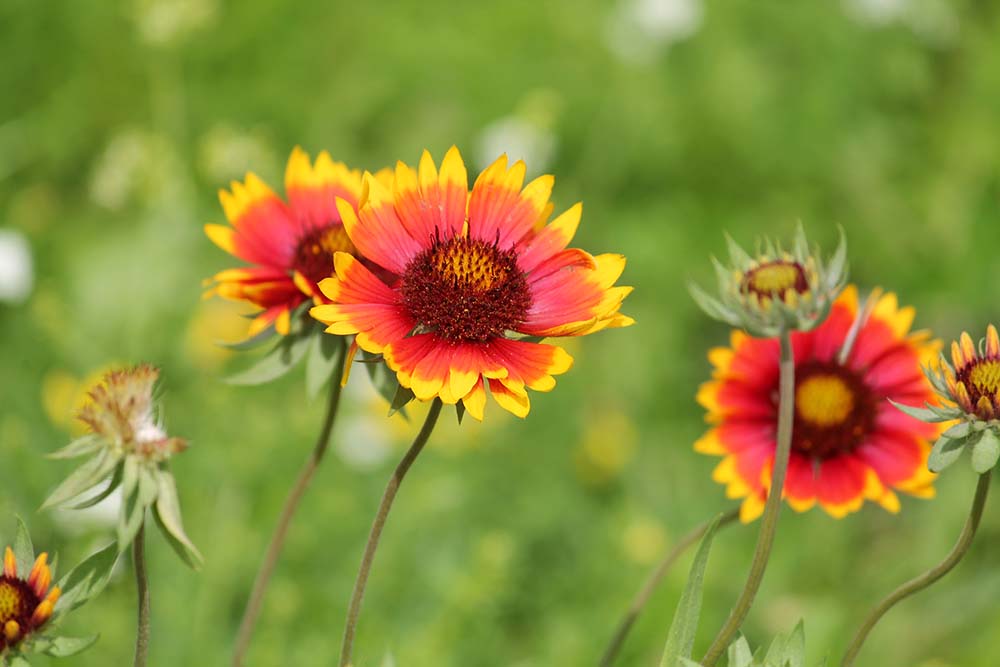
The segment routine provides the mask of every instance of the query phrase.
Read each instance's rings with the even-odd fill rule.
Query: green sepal
[[[61,636],[49,638],[45,646],[36,646],[36,650],[53,657],[70,657],[78,654],[95,644],[99,637],[98,633],[87,637],[78,638]]]
[[[954,463],[960,456],[966,441],[965,439],[955,440],[942,435],[935,443],[928,457],[928,468],[931,472],[938,473],[942,471]]]
[[[42,506],[42,510],[65,504],[92,488],[106,478],[119,463],[119,457],[106,449],[102,449],[96,456],[78,467],[51,493]]]
[[[725,238],[730,259],[733,266],[741,271],[746,271],[754,262],[753,258],[726,232]]]
[[[263,345],[270,341],[277,333],[273,322],[264,329],[256,334],[241,341],[231,342],[217,341],[217,345],[235,351],[244,351],[254,349]]]
[[[692,564],[688,579],[677,606],[660,662],[660,667],[676,667],[682,658],[689,658],[692,652],[701,609],[704,575],[712,543],[721,517],[717,517],[706,530]]]
[[[923,422],[934,423],[949,421],[956,418],[952,416],[943,416],[928,407],[924,408],[906,405],[889,399],[889,401],[895,408],[908,415]]]
[[[6,657],[6,661],[4,664],[8,667],[31,667],[31,665],[24,655],[20,654],[14,654]]]
[[[739,318],[719,301],[707,294],[704,290],[694,283],[688,283],[688,289],[689,293],[700,309],[706,313],[709,317],[725,322],[733,326],[740,326],[740,322]]]
[[[54,452],[47,454],[46,457],[52,459],[66,459],[75,458],[93,453],[104,445],[103,438],[96,434],[91,433],[78,438],[69,443],[69,444]]]
[[[15,516],[16,524],[16,530],[14,542],[12,548],[19,573],[24,577],[29,572],[33,565],[35,558],[34,550],[29,532],[26,525],[20,516]]]
[[[314,399],[329,382],[339,382],[341,378],[333,377],[345,353],[345,346],[343,337],[330,334],[320,334],[312,337],[306,359],[305,377],[307,398]]]
[[[106,499],[121,483],[124,468],[124,464],[120,463],[114,470],[105,489],[90,498],[69,506],[68,509],[83,509],[91,507]]]
[[[225,380],[228,384],[247,386],[263,384],[279,378],[286,374],[302,360],[308,350],[313,335],[321,335],[318,329],[311,327],[306,327],[303,331],[290,333],[282,338],[267,354],[248,369],[233,375]]]
[[[120,552],[129,547],[145,521],[147,509],[158,499],[159,487],[156,468],[151,465],[137,462],[130,457],[126,460],[125,467],[126,471],[134,469],[133,473],[125,473],[134,477],[135,481],[127,493],[123,494],[123,505],[119,517],[117,536]]]
[[[112,542],[102,549],[91,555],[70,571],[59,583],[62,593],[54,609],[53,620],[81,606],[101,592],[110,578],[119,554],[116,542]]]
[[[971,424],[966,421],[961,422],[952,426],[942,433],[942,436],[952,439],[957,440],[965,438],[971,433]]]
[[[740,633],[735,640],[729,646],[727,652],[727,667],[752,667],[753,661],[753,654],[746,638]]]
[[[973,469],[977,474],[982,474],[992,469],[996,464],[1000,455],[1000,440],[993,429],[989,428],[981,432],[978,440],[972,448],[971,459]]]
[[[460,400],[455,403],[456,415],[457,422],[460,426],[462,424],[466,411],[464,403]]]
[[[396,391],[391,401],[388,415],[390,417],[399,412],[408,420],[408,416],[404,407],[415,398],[413,391],[398,384]]]
[[[701,664],[694,661],[689,658],[680,657],[677,664],[681,667],[702,667]]]
[[[159,489],[158,497],[154,506],[154,515],[164,536],[184,562],[194,570],[199,570],[204,561],[202,555],[185,533],[181,516],[179,501],[176,486],[172,475],[166,470],[160,470],[158,475]]]

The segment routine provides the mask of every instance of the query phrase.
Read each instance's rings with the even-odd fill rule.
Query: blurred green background
[[[163,366],[164,410],[171,432],[191,438],[192,448],[174,463],[189,532],[208,560],[201,573],[187,571],[158,535],[152,538],[153,665],[225,665],[249,586],[281,503],[320,423],[323,400],[306,401],[301,370],[260,389],[227,386],[220,378],[251,363],[214,345],[241,335],[240,307],[200,299],[202,279],[234,262],[202,236],[202,223],[224,221],[215,191],[252,169],[280,191],[285,158],[296,143],[369,170],[458,144],[474,172],[504,150],[557,177],[554,199],[560,210],[581,199],[586,205],[577,245],[629,255],[623,283],[637,286],[625,309],[639,324],[571,343],[577,366],[520,421],[489,405],[486,423],[441,428],[407,480],[383,541],[361,620],[356,655],[361,666],[594,665],[629,598],[672,540],[729,503],[708,476],[716,461],[690,451],[704,425],[692,395],[710,371],[704,353],[729,333],[694,310],[684,280],[710,280],[709,255],[724,250],[723,229],[747,244],[758,234],[789,235],[800,218],[812,237],[831,249],[841,224],[850,240],[852,277],[864,287],[884,285],[918,308],[918,324],[948,338],[996,319],[1000,265],[999,3],[969,0],[855,0],[795,3],[687,0],[310,3],[204,0],[62,3],[4,0],[0,4],[0,229],[4,286],[0,308],[0,535],[12,540],[15,511],[29,520],[37,547],[59,552],[64,567],[112,537],[106,513],[38,514],[35,508],[68,468],[42,456],[69,440],[74,406],[85,383],[109,364],[146,360]],[[353,379],[331,456],[304,501],[261,617],[249,665],[333,665],[357,563],[384,482],[415,427],[385,413],[362,373]],[[888,588],[940,558],[958,533],[972,493],[972,471],[957,465],[940,482],[936,501],[906,500],[898,517],[871,506],[845,520],[785,511],[770,571],[745,630],[756,645],[805,616],[811,660],[838,656],[864,611]],[[947,581],[892,611],[868,644],[860,664],[887,667],[993,667],[1000,638],[1000,508],[990,507],[973,553]],[[67,621],[69,633],[102,633],[96,646],[70,665],[130,665],[134,628],[134,583],[125,569],[102,596]],[[700,647],[705,647],[743,583],[755,531],[737,527],[722,534],[710,561]],[[687,567],[687,559],[671,574],[626,646],[621,665],[649,665],[656,661]]]

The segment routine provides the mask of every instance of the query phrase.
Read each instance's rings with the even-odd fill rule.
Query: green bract
[[[811,249],[800,224],[791,251],[786,251],[767,238],[762,241],[755,256],[750,255],[731,239],[727,237],[730,259],[728,267],[713,257],[718,283],[718,297],[712,296],[695,284],[688,286],[693,298],[709,316],[745,330],[757,337],[773,337],[783,330],[809,331],[824,321],[834,301],[846,283],[846,242],[842,233],[838,247],[829,261],[824,263],[818,249]]]

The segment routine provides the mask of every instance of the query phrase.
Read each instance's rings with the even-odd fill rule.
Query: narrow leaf
[[[993,428],[988,428],[982,432],[982,434],[972,449],[972,454],[971,458],[974,471],[979,474],[983,474],[994,467],[1000,457],[1000,441]]]
[[[277,335],[273,322],[263,330],[252,336],[243,340],[234,342],[217,341],[218,345],[234,351],[244,351],[254,349],[265,344]]]
[[[117,543],[112,542],[104,548],[94,553],[83,561],[66,575],[59,584],[63,592],[55,608],[55,614],[62,614],[77,608],[91,599],[101,592],[107,584],[119,555]]]
[[[286,374],[302,359],[308,349],[310,339],[309,335],[290,335],[284,337],[269,353],[250,368],[227,378],[225,382],[235,385],[258,385],[274,380]]]
[[[160,471],[158,476],[159,484],[159,492],[154,509],[154,514],[163,534],[180,557],[193,569],[198,570],[203,562],[203,557],[185,533],[183,526],[176,486],[172,475],[167,471]]]
[[[115,469],[105,488],[100,492],[88,499],[72,505],[68,509],[83,509],[91,507],[101,502],[113,493],[121,484],[124,468],[124,464],[120,464]]]
[[[306,359],[306,392],[309,399],[314,398],[331,379],[334,374],[345,351],[345,347],[342,337],[328,334],[320,334],[312,337],[313,341],[310,346]]]
[[[951,420],[954,417],[943,417],[937,413],[928,408],[922,408],[903,404],[889,399],[890,403],[896,408],[904,413],[921,421],[931,423],[937,423]]]
[[[103,446],[104,443],[102,438],[95,434],[88,434],[74,440],[62,448],[54,452],[47,454],[47,458],[54,459],[66,459],[80,457],[92,453]]]
[[[718,516],[709,527],[701,541],[690,571],[686,585],[678,604],[669,632],[660,664],[661,667],[677,667],[680,658],[690,658],[693,647],[699,619],[702,599],[702,588],[711,545],[719,523]]]
[[[76,469],[53,491],[43,504],[41,509],[46,509],[63,504],[77,497],[105,479],[118,463],[118,458],[110,453],[107,449],[103,449],[99,454]]]
[[[32,543],[29,532],[24,522],[20,516],[16,516],[16,532],[12,550],[14,554],[19,574],[22,577],[26,577],[34,563],[35,557]]]

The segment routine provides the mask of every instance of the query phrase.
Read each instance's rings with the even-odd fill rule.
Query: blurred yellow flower
[[[625,466],[634,458],[636,446],[636,431],[634,423],[623,412],[616,410],[606,410],[599,413],[589,421],[575,453],[575,461],[578,475],[586,484],[601,485],[608,483],[620,475]]]
[[[88,427],[76,417],[90,401],[88,391],[113,367],[118,366],[113,361],[91,371],[83,379],[64,369],[57,369],[47,372],[42,381],[42,404],[47,416],[55,426],[76,436],[86,433]]]
[[[651,565],[661,559],[663,554],[667,547],[668,536],[662,524],[657,520],[650,517],[638,517],[630,522],[626,527],[622,535],[622,548],[627,557],[637,564],[645,566]]]

